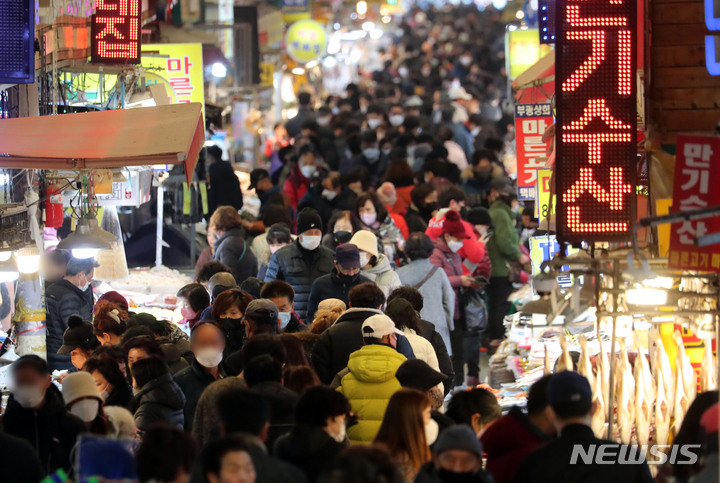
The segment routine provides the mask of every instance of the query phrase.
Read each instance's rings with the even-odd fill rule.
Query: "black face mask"
[[[491,178],[492,170],[493,169],[488,169],[486,170],[475,170],[473,171],[475,178],[481,181],[486,181]]]
[[[243,320],[242,316],[241,318],[218,318],[218,323],[220,324],[227,329],[236,328],[242,326]]]
[[[347,243],[351,240],[352,236],[352,233],[347,231],[337,231],[339,232],[334,232],[333,235],[335,242],[338,243],[342,244]]]
[[[419,207],[419,211],[425,220],[430,220],[434,211],[438,210],[437,202],[430,202],[423,205],[423,206]]]
[[[477,476],[476,472],[457,473],[447,470],[441,468],[437,470],[437,474],[440,480],[444,483],[474,483],[480,481]]]
[[[340,281],[347,285],[350,284],[354,283],[358,278],[359,277],[359,273],[356,274],[351,276],[338,272],[338,274],[337,275]]]

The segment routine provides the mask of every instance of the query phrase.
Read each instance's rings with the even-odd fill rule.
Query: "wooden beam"
[[[697,45],[675,46],[657,46],[653,48],[651,59],[652,68],[665,67],[704,67],[706,62],[705,55],[705,45]]]
[[[720,109],[713,109],[711,110],[680,110],[664,111],[660,113],[653,120],[658,122],[662,129],[669,132],[704,131],[714,132],[716,126],[720,120]]]
[[[657,108],[670,110],[677,109],[720,109],[720,89],[714,88],[700,88],[696,89],[684,88],[678,88],[676,89],[658,89],[654,93],[653,105]]]
[[[687,45],[693,45],[704,44],[704,40],[705,36],[710,34],[704,22],[704,18],[700,17],[694,24],[666,25],[653,25],[652,31],[653,47],[660,46]]]
[[[686,2],[678,3],[658,3],[654,1],[651,10],[651,19],[654,27],[665,24],[675,25],[682,24],[696,24],[704,19],[704,4],[701,2],[690,3]]]
[[[705,67],[670,67],[668,68],[654,68],[652,75],[652,84],[651,89],[653,92],[658,89],[669,88],[691,88],[696,87],[700,88],[709,87],[720,88],[720,76],[710,76]]]

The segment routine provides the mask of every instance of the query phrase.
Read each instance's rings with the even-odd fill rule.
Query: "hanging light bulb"
[[[79,258],[89,258],[97,256],[99,250],[111,249],[111,244],[108,240],[93,232],[90,226],[89,220],[84,218],[77,221],[76,230],[58,244],[57,249],[71,250],[74,257]]]
[[[2,262],[6,261],[10,259],[13,253],[11,248],[7,245],[7,242],[3,242],[5,243],[0,247],[0,262]]]
[[[39,271],[40,259],[40,252],[36,246],[28,246],[30,247],[25,247],[18,250],[16,255],[17,259],[17,268],[20,273],[29,274],[35,273]]]

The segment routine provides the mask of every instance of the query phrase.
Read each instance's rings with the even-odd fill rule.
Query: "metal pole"
[[[157,192],[157,216],[156,239],[156,257],[155,266],[162,266],[163,233],[164,215],[164,188],[159,184]]]
[[[612,437],[612,433],[614,410],[613,397],[614,399],[615,363],[616,325],[617,317],[617,294],[612,293],[612,301],[613,305],[612,310],[612,329],[610,353],[609,389],[608,400],[608,427],[607,438],[609,441]],[[618,287],[618,261],[613,259],[613,288]]]

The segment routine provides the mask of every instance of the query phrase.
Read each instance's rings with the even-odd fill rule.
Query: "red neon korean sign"
[[[91,31],[92,38],[91,47],[91,62],[117,64],[135,64],[140,62],[141,22],[141,0],[97,0],[95,13],[92,18]]]
[[[559,240],[565,242],[621,240],[628,238],[634,214],[636,108],[635,63],[635,26],[636,4],[630,0],[565,0],[558,3],[558,21],[556,53],[556,70],[560,87],[557,93],[557,158],[555,170],[557,194],[557,232]]]

